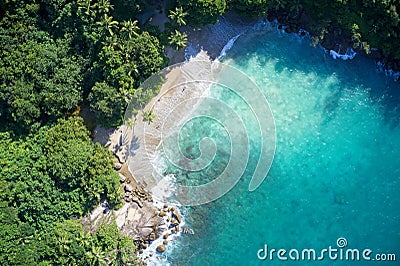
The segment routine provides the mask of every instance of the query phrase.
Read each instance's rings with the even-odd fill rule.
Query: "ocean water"
[[[324,265],[398,265],[400,258],[400,85],[377,71],[373,61],[357,56],[351,61],[334,60],[319,47],[311,47],[309,39],[272,31],[254,31],[241,35],[221,60],[247,74],[258,86],[268,101],[275,119],[276,131],[276,152],[272,166],[262,185],[252,192],[248,191],[249,182],[258,157],[257,148],[258,130],[249,130],[251,147],[248,168],[236,186],[227,194],[215,201],[205,205],[185,208],[186,224],[194,231],[193,235],[183,235],[168,255],[168,261],[173,265],[303,265],[307,264]],[[199,118],[193,120],[182,128],[180,143],[186,156],[196,158],[199,154],[198,143],[204,135],[216,139],[216,143],[222,147],[215,160],[203,172],[187,174],[171,165],[169,171],[177,173],[180,181],[184,180],[188,184],[200,184],[219,175],[229,159],[230,142],[225,140],[228,133],[220,129],[218,123],[211,119]],[[371,259],[378,253],[395,254],[397,261],[393,262],[330,260],[327,255],[320,261],[295,260],[281,261],[275,253],[273,258],[259,259],[256,253],[266,245],[271,249],[300,250],[300,257],[303,249],[315,249],[318,257],[322,249],[331,247],[344,251],[348,249],[371,249]],[[250,129],[253,118],[246,113],[246,106],[232,94],[223,91],[216,86],[209,91],[212,96],[241,111]],[[348,244],[340,249],[337,243],[338,238],[345,238]]]

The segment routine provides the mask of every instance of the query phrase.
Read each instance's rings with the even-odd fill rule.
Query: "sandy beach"
[[[233,38],[242,34],[253,25],[256,21],[246,21],[233,14],[228,14],[220,19],[218,24],[205,26],[201,28],[193,28],[185,26],[181,29],[188,34],[187,48],[177,51],[169,47],[166,48],[166,53],[170,59],[170,66],[155,75],[145,82],[142,86],[155,86],[159,80],[164,80],[159,94],[152,99],[139,114],[132,118],[128,112],[124,120],[133,119],[134,123],[133,130],[123,130],[122,139],[130,140],[126,160],[130,174],[129,178],[133,178],[136,185],[151,194],[156,208],[160,210],[160,205],[165,203],[172,204],[176,192],[173,182],[174,176],[166,175],[154,166],[154,160],[156,160],[156,151],[160,144],[163,136],[168,135],[178,127],[196,108],[201,101],[201,96],[206,92],[209,85],[187,82],[194,80],[212,80],[211,65],[213,60],[219,57],[227,43]],[[156,250],[162,241],[157,238],[139,257],[151,265],[151,261],[157,257],[149,254],[157,254]],[[155,117],[151,124],[144,120],[142,114],[147,111],[152,111]],[[171,120],[170,114],[179,107],[179,112],[174,112]],[[175,204],[174,208],[179,209],[179,204]]]

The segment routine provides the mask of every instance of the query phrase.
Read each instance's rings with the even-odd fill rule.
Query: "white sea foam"
[[[339,52],[333,51],[335,50],[330,50],[329,52],[331,56],[335,59],[349,60],[353,59],[356,55],[357,54],[352,48],[348,48],[345,54],[340,54],[340,49]]]
[[[233,46],[235,42],[242,34],[243,33],[239,34],[230,39],[227,43],[223,48],[220,53],[220,54],[217,58],[217,60],[219,60],[223,58],[224,55],[225,57],[226,52],[230,50]]]

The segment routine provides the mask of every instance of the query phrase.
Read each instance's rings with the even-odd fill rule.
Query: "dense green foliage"
[[[82,227],[77,223],[67,219],[74,217],[80,217],[87,212],[102,199],[108,199],[111,205],[119,206],[121,197],[118,174],[113,170],[110,152],[97,144],[93,144],[81,118],[71,118],[67,120],[61,119],[52,127],[41,127],[38,132],[17,140],[12,139],[9,133],[0,133],[0,190],[0,233],[1,237],[0,250],[2,264],[15,265],[38,261],[47,261],[53,264],[65,265],[74,262],[78,262],[87,257],[92,248],[97,248],[98,252],[110,252],[110,246],[104,244],[97,246],[104,241],[110,241],[111,237],[118,244],[119,232],[114,230],[113,235],[107,237],[100,237],[99,233],[108,234],[112,231],[101,231],[95,236],[97,240],[92,240],[93,236],[87,235],[89,243],[87,247],[79,245],[77,237],[83,234]]]
[[[135,20],[135,14],[146,9],[146,0],[119,0],[111,2],[107,0],[10,0],[0,2],[0,210],[0,260],[2,265],[100,265],[107,264],[120,265],[135,264],[135,246],[132,240],[121,236],[115,225],[104,224],[94,233],[85,233],[81,223],[72,219],[80,219],[102,200],[106,198],[112,209],[120,206],[122,194],[118,175],[112,167],[113,158],[109,151],[92,142],[82,118],[71,116],[83,104],[90,107],[98,119],[97,123],[109,126],[120,125],[127,104],[132,101],[137,108],[143,107],[158,89],[138,89],[140,83],[167,64],[163,47],[157,38],[140,28]]]
[[[7,30],[0,28],[0,41],[3,48],[0,63],[0,99],[3,109],[2,116],[25,127],[29,126],[38,121],[48,120],[50,118],[60,117],[66,111],[72,109],[81,101],[83,90],[81,85],[82,77],[82,65],[83,61],[81,56],[68,54],[70,40],[66,39],[53,40],[47,32],[38,31],[34,28],[26,31],[23,36],[18,36],[11,33]]]
[[[24,129],[37,129],[40,125],[64,116],[67,111],[72,111],[81,103],[88,100],[92,109],[99,119],[99,123],[109,126],[115,126],[121,123],[124,110],[130,101],[145,102],[155,93],[136,91],[141,82],[155,72],[163,68],[167,62],[163,54],[163,47],[157,39],[138,27],[132,16],[128,18],[124,14],[114,11],[125,9],[128,5],[138,12],[145,7],[143,1],[115,1],[116,8],[108,0],[94,1],[87,0],[71,1],[64,0],[56,1],[13,1],[0,3],[0,42],[1,46],[0,61],[0,117],[7,122],[7,126],[13,127],[17,124]],[[113,18],[112,14],[119,14],[118,18],[125,18],[119,21]]]
[[[374,1],[373,0],[360,2],[352,1],[337,1],[333,3],[329,1],[305,2],[302,7],[308,15],[312,17],[319,25],[320,31],[327,29],[331,25],[340,26],[347,34],[351,36],[355,46],[363,48],[368,53],[371,47],[382,49],[384,55],[396,59],[400,59],[400,19],[399,15],[400,7],[400,1],[394,0]]]
[[[185,0],[177,0],[178,6],[182,7],[183,11],[187,12],[187,19],[189,24],[195,26],[200,26],[212,23],[216,23],[219,16],[223,14],[226,10],[227,4],[225,0],[193,0],[189,1]]]
[[[126,107],[131,102],[136,102],[135,106],[144,106],[154,96],[157,91],[143,91],[137,88],[144,79],[159,70],[165,65],[165,60],[161,57],[163,50],[158,40],[145,31],[139,34],[134,31],[131,33],[128,31],[111,36],[106,39],[107,45],[103,46],[99,54],[98,68],[102,71],[103,77],[103,81],[95,83],[89,96],[92,108],[104,124],[111,126],[113,121],[119,121],[123,115]],[[111,123],[106,122],[111,120]]]
[[[231,6],[232,5],[235,9],[235,10],[242,14],[246,16],[253,17],[263,17],[267,15],[267,0],[232,0]]]

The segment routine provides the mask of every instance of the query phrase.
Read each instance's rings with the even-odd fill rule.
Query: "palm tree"
[[[187,37],[186,33],[182,33],[177,30],[174,31],[176,32],[172,32],[168,39],[169,39],[169,43],[174,49],[178,50],[181,48],[185,47],[187,42]]]
[[[129,62],[129,64],[128,62],[126,68],[128,71],[128,75],[131,76],[133,75],[133,73],[137,74],[138,76],[139,72],[137,65],[133,62]]]
[[[102,26],[104,30],[108,30],[108,31],[111,36],[114,35],[113,29],[117,27],[118,23],[117,21],[114,21],[112,16],[107,16],[109,15],[105,14],[104,13],[103,20],[96,23],[101,26]]]
[[[175,23],[180,26],[186,25],[184,18],[187,14],[185,11],[184,13],[182,7],[176,7],[175,10],[170,10],[170,13],[168,17]]]
[[[79,245],[80,246],[84,248],[85,249],[89,246],[90,242],[90,235],[89,233],[81,232],[80,233],[78,237],[76,237],[76,240]]]
[[[113,36],[108,36],[104,39],[106,40],[102,42],[102,45],[105,46],[109,47],[109,48],[114,50],[118,45],[119,44],[118,39],[116,35],[111,35]]]
[[[154,121],[155,117],[154,112],[153,114],[153,110],[146,110],[148,111],[143,111],[143,120],[148,122],[148,125],[150,125],[150,123]]]
[[[87,15],[90,15],[90,9],[91,5],[90,4],[91,0],[79,0],[78,2],[77,0],[78,8],[79,10],[83,9],[87,9],[86,10],[84,13]]]
[[[121,32],[123,32],[127,38],[125,39],[131,39],[133,35],[137,36],[140,34],[136,33],[141,29],[137,26],[137,20],[133,21],[129,20],[127,21],[123,21],[122,24]]]
[[[72,241],[62,236],[58,238],[57,238],[59,246],[58,244],[58,247],[61,254],[68,254],[70,246],[70,245],[72,242]]]
[[[93,5],[94,6],[96,6],[100,14],[108,14],[110,11],[114,9],[113,5],[111,4],[109,0],[100,0],[99,2]]]

